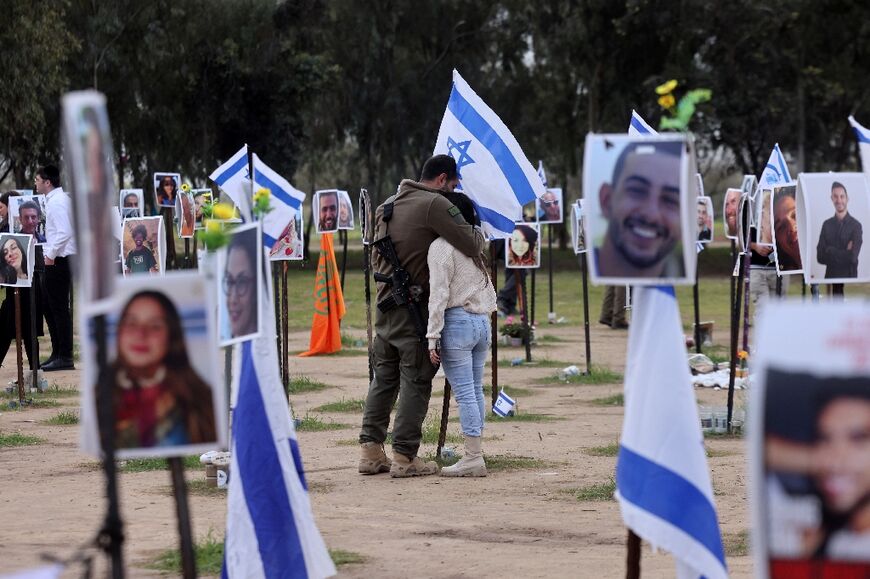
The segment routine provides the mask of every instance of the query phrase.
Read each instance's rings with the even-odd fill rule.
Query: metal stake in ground
[[[524,334],[522,339],[525,347],[526,362],[531,362],[531,325],[528,316],[526,293],[525,286],[522,281],[522,277],[519,269],[514,269],[514,274],[516,279],[517,291],[517,298],[521,301],[520,308],[523,325]]]
[[[699,269],[696,264],[696,274],[693,289],[694,315],[694,337],[696,353],[702,353],[700,335],[701,334],[700,327],[700,317],[699,294]]]
[[[346,267],[347,262],[348,240],[348,234],[347,230],[340,230],[339,235],[342,242],[343,249],[341,266],[340,275],[340,283],[342,291],[344,291],[344,287]]]
[[[37,265],[34,272],[31,288],[28,293],[30,306],[30,324],[31,356],[30,360],[31,378],[31,385],[36,388],[40,387],[38,380],[39,356],[39,348],[37,319],[36,292],[41,282],[41,273],[39,273],[39,265],[42,261],[42,250],[41,246],[37,246]],[[43,322],[40,316],[39,323]]]
[[[190,269],[191,267],[190,243],[190,238],[184,238],[184,269]]]
[[[745,255],[743,267],[744,282],[743,299],[744,304],[743,309],[743,331],[742,350],[749,352],[749,316],[750,278],[751,249],[750,248]]]
[[[641,538],[629,529],[627,540],[626,579],[640,579],[641,547]]]
[[[449,413],[450,398],[451,392],[451,386],[448,380],[445,379],[444,388],[444,392],[442,404],[442,410],[437,447],[435,456],[440,457],[446,440],[446,436]]]
[[[491,313],[491,359],[492,379],[491,390],[492,406],[494,407],[496,403],[498,395],[498,359],[497,355],[498,351],[498,311]],[[490,243],[491,279],[496,296],[498,291],[497,285],[498,279],[498,263],[495,244]]]
[[[177,515],[180,540],[180,549],[182,561],[182,576],[186,579],[195,579],[197,575],[196,564],[188,504],[187,487],[184,475],[184,467],[181,457],[169,457],[168,461],[170,469]]]
[[[553,275],[553,262],[552,253],[553,231],[553,226],[551,223],[548,227],[548,281],[549,299],[548,322],[551,323],[555,323],[554,300]]]
[[[529,320],[529,325],[534,324],[535,317],[535,313],[536,281],[536,269],[531,269],[531,300],[530,317],[526,318]]]
[[[731,305],[731,329],[730,362],[729,366],[730,370],[727,403],[727,418],[728,432],[731,433],[731,423],[733,412],[734,390],[738,345],[742,290],[743,283],[744,268],[739,267],[735,288],[735,300]],[[738,262],[741,256],[737,256]]]
[[[23,365],[21,317],[21,309],[19,288],[15,287],[14,292],[15,324],[16,346],[17,374],[17,381],[19,401],[19,407],[24,405],[25,400],[24,375]],[[32,387],[37,386],[33,382]]]
[[[282,372],[282,379],[285,384],[289,384],[289,322],[288,299],[288,272],[289,266],[287,261],[283,261],[281,294],[282,324],[281,332],[282,334],[281,366]]]
[[[280,289],[280,284],[281,278],[278,263],[273,261],[269,261],[272,277],[272,284],[273,288]],[[281,320],[280,299],[274,299],[273,302],[274,307],[275,325],[276,328],[281,328],[282,326]],[[276,345],[278,353],[282,351],[282,336],[280,332],[276,332]],[[282,367],[283,358],[278,362],[283,376],[283,365]]]
[[[579,254],[579,258],[581,270],[583,302],[584,328],[585,345],[586,367],[586,373],[588,376],[591,372],[591,346],[590,333],[589,310],[588,285],[587,263],[585,254]]]
[[[163,218],[166,242],[166,269],[169,270],[178,268],[174,233],[175,229],[172,222],[174,208],[168,207],[161,207],[160,212]]]
[[[120,515],[115,457],[115,414],[111,381],[108,370],[106,344],[107,331],[105,314],[94,317],[94,333],[96,348],[96,362],[98,370],[97,396],[96,400],[101,443],[103,454],[103,468],[106,480],[106,494],[108,506],[104,523],[97,537],[97,545],[110,557],[113,579],[122,579],[124,575],[122,545],[124,540],[123,527]]]

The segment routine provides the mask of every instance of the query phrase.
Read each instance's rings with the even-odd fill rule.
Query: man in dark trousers
[[[832,183],[831,198],[836,214],[823,223],[817,246],[817,261],[821,264],[826,266],[825,279],[856,278],[858,273],[858,258],[862,245],[863,235],[861,223],[848,213],[848,194],[844,185],[836,181]]]
[[[390,285],[379,282],[377,289],[378,308],[376,314],[372,361],[375,375],[368,392],[359,440],[361,447],[359,473],[366,474],[388,472],[396,478],[437,474],[436,462],[424,462],[417,455],[422,436],[422,424],[427,412],[436,368],[430,363],[427,342],[419,336],[409,308],[402,306],[389,307],[391,292]],[[438,237],[442,237],[467,256],[477,255],[483,250],[485,242],[481,231],[466,223],[459,210],[441,194],[452,191],[459,182],[455,160],[447,155],[436,155],[425,162],[419,182],[407,179],[400,183],[397,193],[376,209],[374,241],[390,236],[399,262],[409,274],[421,317],[422,329],[426,327],[428,319],[429,276],[427,257],[430,244]],[[392,409],[398,397],[398,404],[392,430],[393,460],[388,459],[383,448]],[[390,276],[394,267],[376,249],[372,256],[374,272]]]
[[[50,371],[73,369],[73,337],[70,305],[71,271],[70,259],[76,252],[76,244],[74,235],[71,199],[61,187],[59,168],[48,164],[37,171],[35,179],[35,187],[38,194],[46,195],[46,240],[43,248],[45,267],[42,288],[45,317],[48,325],[51,338],[52,354],[47,363],[42,366],[43,370]]]

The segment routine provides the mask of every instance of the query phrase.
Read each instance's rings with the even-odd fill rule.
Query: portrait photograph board
[[[521,215],[520,220],[516,223],[537,223],[538,217],[537,200],[534,200],[527,203],[522,206]]]
[[[8,212],[10,233],[27,234],[34,236],[35,243],[40,244],[45,243],[45,230],[46,216],[44,195],[32,195],[30,196],[9,196],[8,201]]]
[[[723,228],[726,238],[730,239],[737,240],[738,236],[738,217],[739,205],[742,192],[741,189],[734,188],[730,188],[726,190],[723,203]]]
[[[785,185],[774,186],[770,201],[773,233],[775,248],[775,258],[776,268],[779,275],[794,275],[803,273],[798,234],[797,203],[796,193],[797,187],[796,182]]]
[[[155,199],[155,206],[159,208],[170,207],[174,209],[176,205],[176,197],[181,185],[181,177],[179,173],[163,172],[155,172],[153,175],[153,183]]]
[[[561,188],[548,188],[542,196],[536,199],[536,203],[538,222],[542,224],[552,224],[563,223],[564,219],[563,212],[563,193]]]
[[[748,193],[742,191],[738,209],[738,235],[737,246],[740,252],[744,254],[748,251],[750,240],[750,234],[751,220],[750,216],[751,208],[751,201]]]
[[[691,135],[675,134],[657,135],[587,135],[584,161],[583,206],[586,223],[586,244],[591,245],[590,268],[593,285],[687,285],[695,283],[697,221],[694,145]]]
[[[771,200],[773,190],[769,188],[759,190],[756,195],[755,211],[756,215],[755,221],[758,232],[756,243],[767,247],[774,247],[773,236],[773,220],[771,214],[772,203]]]
[[[339,204],[338,211],[338,230],[352,230],[355,228],[354,221],[354,214],[353,205],[347,191],[338,190],[338,197]]]
[[[714,238],[714,224],[715,222],[713,210],[713,203],[711,198],[706,196],[698,196],[696,202],[697,213],[696,217],[697,229],[697,241],[704,244],[710,243]]]
[[[119,197],[119,205],[122,219],[131,218],[137,218],[144,217],[144,193],[142,189],[121,189]]]
[[[506,267],[510,269],[528,269],[540,267],[541,255],[541,245],[540,226],[536,223],[518,223],[505,244],[505,255]]]
[[[585,237],[585,220],[583,214],[583,208],[582,199],[578,199],[572,206],[572,218],[571,222],[572,228],[572,245],[575,254],[582,254],[587,252]]]
[[[859,283],[870,282],[870,259],[863,245],[863,227],[870,222],[870,186],[864,173],[801,173],[798,178],[797,212],[799,221],[799,239],[806,283]]]
[[[312,215],[314,220],[315,229],[317,234],[332,233],[338,231],[338,205],[339,191],[335,189],[316,191],[313,197]]]
[[[81,446],[84,452],[97,457],[101,455],[97,417],[97,383],[100,378],[110,380],[115,407],[115,442],[117,459],[197,455],[210,450],[226,448],[227,432],[226,396],[218,372],[217,349],[213,302],[205,277],[195,271],[170,273],[160,278],[119,279],[113,298],[92,311],[91,315],[105,314],[107,329],[107,367],[97,367],[93,317],[83,319],[87,337],[82,344],[84,379],[82,383]]]
[[[756,227],[756,212],[755,208],[756,204],[757,188],[757,178],[753,175],[744,175],[741,186],[742,195],[748,195],[750,204],[750,227]]]
[[[260,221],[235,227],[231,232],[229,244],[217,250],[218,314],[218,333],[220,346],[227,346],[259,337],[262,327],[259,301],[263,294],[263,278],[262,239]]]
[[[117,273],[115,268],[117,247],[113,242],[112,226],[117,214],[113,209],[119,190],[116,185],[113,144],[105,96],[95,91],[80,91],[66,94],[62,99],[64,159],[67,172],[66,181],[71,184],[71,194],[75,219],[80,301],[86,307],[112,296]]]
[[[195,224],[195,205],[192,190],[185,191],[180,189],[176,196],[175,219],[179,238],[191,238],[194,236]]]
[[[146,275],[161,275],[165,273],[166,246],[163,217],[158,216],[150,217],[125,219],[122,224],[121,254],[123,277]]]
[[[203,229],[204,227],[203,215],[202,211],[204,206],[213,202],[213,194],[211,189],[192,189],[191,193],[193,197],[195,209],[194,214],[194,229]]]
[[[292,211],[292,216],[288,221],[281,233],[269,250],[269,259],[273,261],[295,260],[302,260],[304,255],[303,246],[304,217],[301,205],[300,209]]]
[[[760,316],[756,341],[759,346],[753,357],[753,379],[749,402],[749,475],[752,548],[756,576],[777,579],[797,577],[870,577],[870,531],[864,523],[870,516],[870,453],[870,367],[866,362],[866,345],[870,337],[870,306],[865,302],[825,302],[808,307],[799,300],[770,301]],[[801,336],[796,340],[783,338],[787,336]]]
[[[0,233],[0,286],[25,287],[31,287],[35,261],[35,243],[32,235],[24,234]]]

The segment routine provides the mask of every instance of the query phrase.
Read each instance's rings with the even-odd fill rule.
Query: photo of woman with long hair
[[[517,224],[506,245],[506,262],[508,268],[534,268],[539,266],[539,254],[538,240],[539,236],[537,228],[529,225],[521,224]]]
[[[219,275],[221,289],[219,315],[220,338],[223,345],[253,338],[259,334],[259,297],[260,285],[258,272],[260,260],[260,238],[259,229],[255,224],[235,230],[225,251],[223,259],[219,260]]]
[[[489,352],[491,336],[490,314],[496,310],[496,295],[483,255],[468,258],[443,238],[438,238],[430,246],[427,258],[430,274],[429,318],[427,332],[430,360],[433,365],[443,364],[444,372],[452,387],[459,410],[461,429],[465,442],[465,453],[458,463],[441,470],[441,476],[486,476],[487,472],[481,445],[486,409],[483,382],[484,363]],[[479,226],[480,221],[472,201],[459,191],[444,194],[459,210],[467,223]]]
[[[193,368],[188,355],[181,318],[173,302],[162,291],[146,290],[134,294],[123,308],[117,326],[117,358],[105,369],[112,384],[112,399],[115,411],[115,442],[118,449],[165,447],[216,442],[218,438],[212,389]]]
[[[28,267],[28,236],[12,235],[2,235],[0,238],[0,257],[2,257],[2,262],[0,262],[0,278],[3,284],[10,285],[27,285],[27,281],[30,277]]]
[[[160,207],[175,207],[179,180],[179,176],[174,174],[158,174],[154,174],[155,188],[155,196],[156,204]]]

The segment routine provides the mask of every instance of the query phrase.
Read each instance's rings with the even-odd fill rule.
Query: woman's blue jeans
[[[466,312],[461,306],[445,310],[445,319],[441,337],[441,359],[445,374],[453,390],[459,409],[460,421],[462,433],[467,436],[477,437],[481,436],[485,417],[485,407],[482,382],[485,361],[489,350],[491,339],[490,318],[485,314],[474,314]]]

